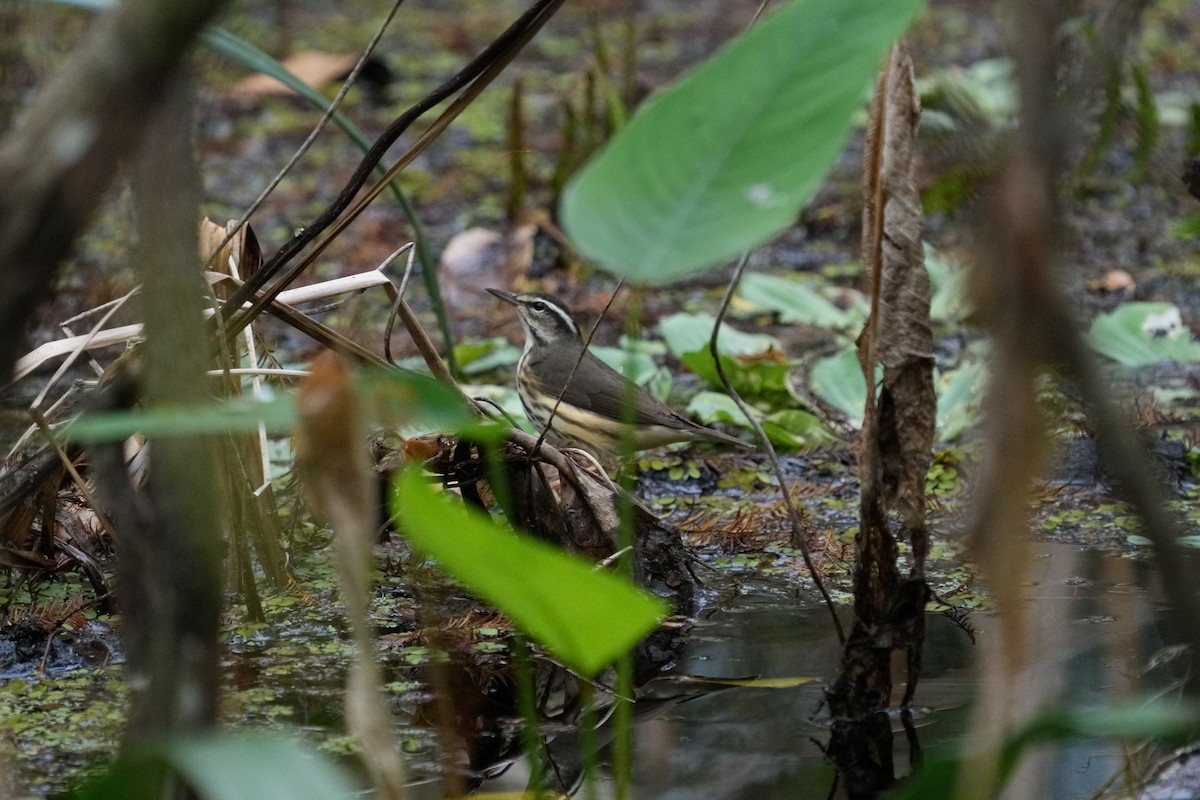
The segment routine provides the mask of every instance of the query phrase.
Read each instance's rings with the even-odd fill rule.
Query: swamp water
[[[642,693],[670,697],[688,689],[670,676],[703,676],[715,679],[811,677],[815,680],[790,688],[727,687],[669,706],[635,726],[634,798],[645,800],[825,798],[829,795],[837,776],[821,750],[828,737],[822,691],[841,653],[826,610],[781,584],[750,578],[701,617],[690,636],[678,665]],[[1102,704],[1136,698],[1167,684],[1172,676],[1145,671],[1150,659],[1164,644],[1154,593],[1146,586],[1154,575],[1150,564],[1071,545],[1034,543],[1025,594],[1030,620],[1044,645],[1030,652],[1025,701],[1038,710],[1063,703]],[[944,615],[929,615],[923,674],[915,698],[914,721],[922,750],[956,747],[967,736],[971,705],[981,685],[976,662],[981,652],[962,628]],[[1009,797],[1086,800],[1107,784],[1125,763],[1126,749],[1118,742],[1093,740],[1043,748],[1028,756],[1010,788]],[[968,619],[980,644],[998,632],[995,615],[978,611]],[[895,720],[896,771],[907,774],[910,754],[905,735]],[[524,771],[516,771],[486,787],[497,791],[524,789]],[[601,785],[598,797],[611,797],[610,786]]]
[[[642,689],[635,711],[633,796],[639,800],[822,798],[829,796],[836,777],[821,748],[828,738],[823,691],[840,653],[827,610],[783,581],[748,573],[718,580],[709,575],[707,607],[688,634],[677,664]],[[1030,624],[1037,627],[1042,645],[1030,650],[1023,700],[1036,709],[1066,702],[1089,704],[1118,703],[1165,687],[1173,677],[1163,668],[1145,669],[1163,643],[1158,603],[1148,585],[1154,573],[1149,563],[1070,545],[1035,542],[1025,594]],[[291,627],[280,638],[308,644],[323,641],[286,672],[279,670],[279,654],[230,653],[226,663],[229,686],[241,699],[259,692],[270,699],[255,712],[236,702],[226,703],[225,719],[240,728],[270,725],[325,742],[338,737],[343,659],[337,655],[340,634],[332,627],[321,630]],[[981,688],[977,664],[981,651],[961,627],[944,615],[931,614],[914,716],[920,747],[926,751],[957,745],[967,736],[971,705]],[[1107,783],[1126,760],[1121,744],[1097,740],[1043,748],[1025,759],[1010,797],[1086,800]],[[74,780],[66,771],[102,762],[103,740],[88,759],[69,748],[40,747],[36,756],[24,751],[29,738],[9,737],[9,770],[31,796],[53,796]],[[415,749],[409,759],[415,774],[436,773],[436,733],[429,727],[405,730]],[[92,670],[81,668],[54,676],[13,676],[0,691],[28,693],[60,679],[84,682]],[[528,770],[519,759],[505,773],[484,783],[484,791],[523,790]],[[985,611],[971,614],[968,621],[981,644],[996,633],[996,618]],[[789,689],[721,685],[723,679],[791,679]],[[909,745],[896,719],[895,762],[899,774],[909,771]],[[120,675],[111,667],[97,671],[95,703]],[[439,780],[429,777],[415,789],[418,800],[443,796]],[[602,764],[595,797],[613,796]],[[417,691],[410,690],[400,698],[400,710],[411,711]],[[412,671],[397,670],[392,678],[412,681]]]

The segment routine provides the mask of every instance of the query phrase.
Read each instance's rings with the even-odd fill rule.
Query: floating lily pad
[[[867,304],[862,299],[850,309],[842,309],[829,300],[817,289],[812,281],[758,273],[746,274],[739,288],[740,297],[759,310],[775,313],[781,323],[796,323],[840,330],[861,326],[867,315]]]
[[[1154,302],[1138,302],[1123,304],[1111,313],[1098,316],[1091,325],[1089,337],[1093,347],[1103,355],[1125,366],[1132,367],[1146,366],[1165,361],[1187,363],[1200,361],[1200,347],[1184,324],[1178,307],[1170,303]]]

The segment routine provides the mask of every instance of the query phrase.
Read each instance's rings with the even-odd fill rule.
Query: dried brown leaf
[[[262,250],[250,225],[244,225],[237,229],[228,242],[224,241],[236,227],[236,221],[231,221],[222,227],[206,217],[199,224],[199,249],[202,263],[209,265],[210,271],[244,280],[257,271],[262,262]]]
[[[923,214],[914,178],[914,141],[920,114],[920,102],[914,86],[912,63],[903,45],[894,46],[888,66],[881,72],[871,110],[864,174],[863,256],[871,283],[872,313],[858,343],[865,374],[874,377],[876,362],[883,365],[883,379],[878,401],[869,411],[863,430],[864,464],[875,467],[863,475],[864,495],[875,494],[898,510],[909,532],[924,531],[924,483],[930,463],[936,416],[936,400],[932,378],[933,362],[929,280],[924,265],[922,243]]]
[[[359,58],[354,54],[336,54],[319,51],[300,51],[284,59],[281,64],[302,81],[315,89],[320,90],[350,73]],[[287,96],[295,93],[276,79],[263,74],[254,74],[238,81],[229,90],[229,94],[238,97]]]

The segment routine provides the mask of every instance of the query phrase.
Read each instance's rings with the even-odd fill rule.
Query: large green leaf
[[[560,209],[565,229],[577,250],[611,271],[646,283],[661,284],[735,256],[791,224],[841,149],[887,46],[903,31],[925,0],[796,0],[759,23],[675,85],[650,99],[568,186]]]
[[[333,800],[356,797],[360,793],[341,768],[324,755],[299,742],[277,737],[234,735],[227,732],[206,735],[171,738],[118,760],[103,774],[90,780],[69,796],[74,800],[109,800],[116,798],[139,800],[162,796],[154,790],[154,776],[164,769],[179,774],[202,800]]]
[[[667,611],[664,603],[621,578],[542,542],[512,532],[430,490],[418,470],[408,470],[397,480],[392,497],[393,515],[407,539],[477,595],[491,603],[567,665],[589,678],[633,647],[639,639],[652,631]]]

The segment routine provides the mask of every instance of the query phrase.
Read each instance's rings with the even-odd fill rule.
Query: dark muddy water
[[[651,715],[635,729],[634,796],[642,800],[687,800],[691,798],[822,798],[828,796],[836,778],[820,747],[827,739],[822,691],[840,654],[826,611],[777,584],[752,579],[697,624],[676,669],[647,689],[650,695],[671,696],[689,688],[672,681],[671,674],[722,678],[815,678],[813,682],[785,689],[731,687],[708,693]],[[1042,645],[1030,649],[1023,701],[1035,708],[1061,702],[1116,703],[1162,686],[1171,676],[1144,672],[1149,658],[1163,645],[1147,564],[1066,545],[1036,544],[1026,592],[1028,619],[1042,638]],[[915,721],[921,748],[927,751],[960,744],[968,732],[972,703],[982,688],[978,661],[998,627],[995,615],[983,611],[970,616],[978,646],[947,616],[930,615],[924,673],[917,692]],[[1126,750],[1118,743],[1095,740],[1047,748],[1028,757],[1008,796],[1081,800],[1089,798],[1123,766]],[[525,772],[518,766],[488,789],[523,789]],[[909,771],[909,749],[902,732],[896,736],[896,767],[901,775]],[[610,786],[601,785],[597,796],[611,796]]]

